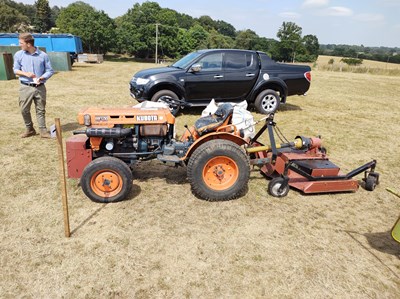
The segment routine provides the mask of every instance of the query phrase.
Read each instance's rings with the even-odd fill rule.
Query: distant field
[[[376,61],[367,60],[363,60],[362,64],[357,66],[350,66],[342,62],[341,61],[342,57],[328,56],[319,56],[317,62],[313,64],[309,64],[315,69],[327,71],[347,72],[360,73],[364,73],[381,75],[400,76],[400,64],[389,63]],[[333,64],[328,63],[330,59],[334,60]]]
[[[154,161],[141,163],[134,173],[133,190],[128,200],[113,204],[96,204],[87,199],[74,179],[67,182],[72,236],[68,240],[64,236],[56,141],[34,137],[20,140],[19,135],[24,129],[18,106],[18,80],[0,81],[0,92],[2,128],[0,135],[1,196],[0,217],[1,236],[0,281],[0,298],[308,298],[400,298],[400,245],[391,239],[390,230],[400,212],[400,200],[386,191],[387,186],[400,192],[400,92],[399,77],[378,74],[323,71],[322,65],[330,59],[322,55],[312,73],[313,82],[307,96],[288,97],[288,103],[279,110],[275,119],[283,134],[290,140],[298,135],[311,136],[321,135],[331,160],[347,172],[373,159],[378,161],[377,170],[381,175],[381,183],[373,193],[360,188],[356,193],[326,194],[307,196],[292,189],[284,199],[271,198],[266,191],[268,181],[256,169],[252,171],[248,193],[243,197],[233,201],[210,203],[192,196],[184,168],[174,168]],[[129,95],[128,83],[135,71],[156,65],[143,63],[107,61],[101,64],[76,64],[71,72],[57,73],[48,83],[47,124],[51,125],[56,117],[61,118],[64,141],[77,128],[76,116],[79,109],[89,106],[117,107],[137,104]],[[202,109],[182,110],[176,120],[177,134],[183,134],[185,124],[194,124]],[[263,116],[252,111],[256,120]],[[381,69],[387,64],[377,63]]]
[[[378,61],[367,60],[363,60],[362,66],[374,68],[391,69],[400,69],[400,64],[382,62]],[[321,55],[318,57],[317,64],[320,65],[328,65],[329,60],[332,59],[336,62],[334,63],[340,63],[340,60],[344,57],[329,56],[325,56]]]

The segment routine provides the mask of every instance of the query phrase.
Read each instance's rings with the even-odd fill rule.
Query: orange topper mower
[[[276,144],[274,134],[274,130],[281,139],[284,138],[273,120],[274,115],[270,114],[266,119],[266,123],[250,142],[250,145],[246,149],[251,157],[250,162],[254,165],[259,165],[263,174],[271,179],[268,186],[268,191],[270,195],[277,197],[282,197],[288,194],[290,187],[297,189],[305,193],[323,193],[356,191],[359,187],[359,181],[353,178],[364,171],[364,176],[363,180],[365,189],[370,191],[374,190],[379,181],[379,174],[374,171],[376,166],[376,160],[369,162],[346,174],[340,173],[340,168],[329,160],[326,154],[326,150],[322,147],[320,138],[308,138],[301,136],[297,136],[293,142],[288,142],[280,144]],[[265,130],[268,130],[269,137],[271,146],[267,146],[260,143],[258,139]]]

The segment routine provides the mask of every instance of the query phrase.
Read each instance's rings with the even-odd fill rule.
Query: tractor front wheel
[[[191,185],[192,191],[197,197],[210,201],[221,201],[230,200],[241,196],[247,190],[247,186],[250,174],[250,170],[248,157],[240,146],[228,140],[211,140],[199,146],[190,158],[187,167],[187,173],[189,181]]]
[[[87,165],[82,174],[80,182],[83,191],[93,202],[107,203],[121,201],[130,193],[132,186],[132,173],[128,165],[119,159],[112,157],[101,157],[94,160]]]

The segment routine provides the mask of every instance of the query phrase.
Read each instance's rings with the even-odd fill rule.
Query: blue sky
[[[316,35],[321,44],[342,44],[372,46],[379,46],[400,47],[400,0],[269,0],[203,0],[199,1],[181,0],[156,0],[161,7],[173,9],[181,13],[185,13],[193,17],[207,15],[216,20],[223,20],[233,25],[237,30],[250,29],[256,32],[259,36],[276,39],[276,34],[283,22],[293,21],[303,29],[303,35],[310,34]],[[101,0],[83,0],[98,10],[103,10],[112,18],[122,15],[136,3],[142,3],[146,1]],[[64,0],[49,0],[50,6],[65,7],[76,1]],[[27,4],[34,4],[35,0],[15,0]]]

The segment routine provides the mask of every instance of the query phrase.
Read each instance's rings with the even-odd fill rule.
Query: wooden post
[[[55,118],[56,134],[58,143],[59,165],[60,165],[59,170],[60,181],[62,194],[62,200],[64,219],[64,227],[65,235],[66,237],[70,237],[70,232],[69,217],[68,206],[67,193],[66,182],[65,169],[64,158],[62,138],[60,120],[59,118]]]

